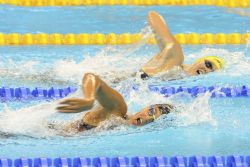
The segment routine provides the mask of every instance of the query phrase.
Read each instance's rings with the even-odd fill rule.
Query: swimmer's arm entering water
[[[63,106],[57,107],[58,112],[79,112],[85,110],[84,107],[88,107],[91,105],[85,105],[86,100],[92,102],[91,104],[93,107],[93,101],[96,100],[98,101],[100,105],[92,110],[85,114],[82,119],[72,122],[63,128],[65,132],[77,132],[91,129],[98,126],[101,122],[106,120],[110,118],[110,116],[114,115],[124,119],[129,124],[140,126],[150,123],[164,114],[169,114],[171,106],[167,105],[167,109],[162,105],[152,105],[149,107],[143,109],[139,112],[133,115],[129,116],[127,114],[127,106],[121,94],[112,88],[103,81],[95,74],[88,73],[84,76],[82,85],[83,89],[84,96],[86,96],[83,103],[81,99],[68,99],[62,102]],[[74,105],[79,102],[79,105]]]
[[[162,16],[155,12],[149,12],[148,17],[148,21],[150,25],[153,30],[157,43],[160,49],[160,53],[159,53],[143,66],[142,69],[144,72],[150,76],[154,75],[162,71],[171,69],[175,66],[181,66],[183,62],[184,58],[181,46],[177,40],[174,37],[169,30],[166,23],[162,17]]]
[[[63,106],[60,106],[56,108],[59,112],[70,113],[75,113],[85,111],[91,109],[93,106],[95,98],[95,92],[99,89],[100,85],[93,76],[87,74],[83,77],[82,84],[82,90],[85,97],[86,98],[73,98],[67,99],[59,103]]]
[[[126,116],[127,110],[127,106],[121,94],[120,94],[115,90],[109,86],[96,75],[91,73],[86,73],[83,78],[82,85],[83,93],[85,97],[84,99],[78,99],[74,98],[70,99],[67,99],[60,103],[63,106],[56,107],[59,112],[71,113],[85,111],[93,108],[94,100],[98,101],[100,105],[84,115],[83,121],[89,125],[96,126],[102,121],[108,118],[110,117],[108,116],[115,115],[123,118]]]

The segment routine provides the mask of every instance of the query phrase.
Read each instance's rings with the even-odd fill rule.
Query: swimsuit
[[[142,80],[143,79],[144,81],[144,79],[148,79],[149,77],[149,75],[143,71],[141,69],[140,73],[141,72],[140,76]]]

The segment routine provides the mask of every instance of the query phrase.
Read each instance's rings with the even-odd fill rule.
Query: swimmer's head
[[[204,74],[218,70],[223,68],[224,64],[224,60],[222,58],[215,56],[206,56],[199,59],[193,64],[188,68],[187,72],[192,75],[197,75]]]
[[[224,64],[224,60],[222,58],[215,56],[206,56],[204,57],[199,59],[195,62],[205,62],[206,60],[211,62],[215,66],[217,70],[223,68]]]
[[[170,113],[173,108],[174,110],[174,107],[172,105],[168,104],[155,104],[143,109],[139,112],[129,117],[129,123],[137,126],[141,126],[152,122],[156,119],[160,117],[162,115]]]

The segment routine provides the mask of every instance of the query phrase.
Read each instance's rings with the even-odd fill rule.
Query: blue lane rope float
[[[72,162],[71,158],[57,158],[55,159],[54,160],[54,166],[57,167],[72,167]]]
[[[0,167],[60,167],[250,167],[250,156],[245,156],[231,155],[226,157],[224,156],[211,156],[207,157],[203,156],[194,156],[190,157],[180,156],[169,157],[161,156],[148,157],[144,156],[136,156],[131,158],[125,157],[114,157],[112,158],[106,157],[86,158],[88,157],[66,158],[54,158],[56,159],[48,158],[37,158],[33,159],[27,158],[21,158],[13,160],[5,158],[0,158]]]
[[[22,167],[20,166],[25,167],[32,167],[32,159],[28,158],[19,158],[21,159],[16,159],[14,162],[14,166],[17,167]]]
[[[112,159],[112,166],[118,166],[116,167],[121,166],[129,166],[129,158],[127,157],[116,157]]]
[[[59,89],[52,87],[49,89],[38,88],[32,89],[23,87],[15,88],[2,87],[1,89],[0,87],[0,99],[3,100],[16,100],[35,99],[51,99],[62,98],[76,91],[76,88],[72,87],[62,88]]]
[[[73,166],[76,167],[86,166],[85,167],[91,166],[91,159],[90,158],[82,157],[77,157],[79,158],[74,158],[73,162]]]
[[[149,86],[150,91],[158,92],[163,95],[167,97],[179,93],[184,93],[189,94],[193,97],[197,97],[198,95],[203,94],[207,92],[212,92],[211,96],[212,98],[219,97],[250,97],[250,87],[249,87],[245,85],[241,87],[223,87],[209,86],[211,87],[195,86],[190,88],[188,87],[181,86],[177,88],[173,87],[162,87],[156,86],[150,85],[152,86]],[[70,94],[76,91],[77,89],[73,87],[60,88],[56,88],[52,87],[48,89],[39,88],[32,89],[23,87],[15,88],[2,87],[1,89],[0,87],[0,101],[17,100],[42,99],[57,99],[65,97]],[[133,86],[132,89],[137,90],[139,89],[138,86]]]
[[[207,87],[199,86],[195,86],[191,88],[181,86],[177,88],[173,87],[163,87],[151,86],[148,88],[152,91],[160,92],[162,94],[168,97],[169,96],[179,93],[184,92],[182,93],[187,93],[194,97],[198,96],[199,94],[203,94],[209,91],[210,92],[212,92],[211,98],[218,97],[250,97],[250,89],[249,87],[244,85],[245,86],[239,87],[221,87],[213,86]]]
[[[52,166],[52,160],[49,158],[35,158],[34,161],[34,167],[48,167]]]

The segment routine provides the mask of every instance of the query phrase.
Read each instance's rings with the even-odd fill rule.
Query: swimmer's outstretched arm
[[[91,109],[93,106],[95,98],[95,91],[98,89],[99,85],[93,78],[87,76],[89,75],[87,74],[83,77],[82,84],[82,90],[85,97],[84,99],[77,98],[73,98],[67,99],[59,103],[63,106],[60,106],[56,108],[59,112],[71,113],[74,113],[83,111]]]
[[[92,108],[95,100],[99,100],[98,101],[103,109],[101,109],[101,111],[99,106],[98,112],[105,112],[114,111],[117,113],[111,113],[113,114],[121,116],[125,116],[127,111],[127,106],[122,96],[115,90],[110,87],[96,75],[91,73],[88,73],[84,75],[82,83],[82,87],[83,93],[85,97],[84,99],[76,98],[67,99],[61,102],[62,106],[57,107],[58,112],[74,113],[83,111],[88,110]]]
[[[156,12],[153,11],[148,13],[148,21],[153,31],[158,45],[160,49],[160,53],[159,53],[155,56],[148,62],[142,67],[142,70],[149,75],[153,75],[163,70],[168,70],[175,66],[181,66],[183,62],[184,58],[181,46],[179,43],[171,33],[166,23],[161,15]]]

